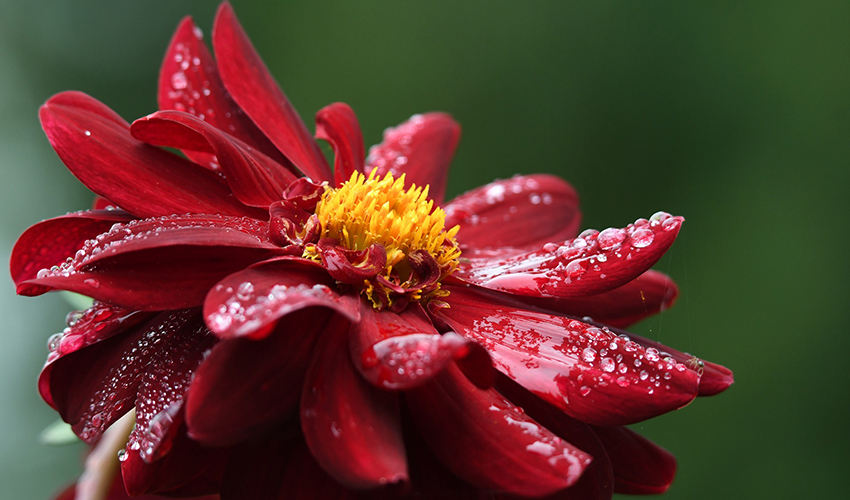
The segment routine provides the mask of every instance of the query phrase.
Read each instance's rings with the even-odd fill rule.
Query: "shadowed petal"
[[[317,337],[327,328],[331,315],[321,308],[310,308],[290,314],[280,321],[275,331],[262,340],[241,339],[223,340],[214,347],[196,372],[186,402],[186,417],[190,437],[206,445],[218,446],[234,444],[253,437],[292,416],[300,398],[305,375]],[[348,324],[337,326],[347,330]]]
[[[131,127],[131,134],[138,139],[154,145],[206,151],[214,154],[234,195],[245,205],[267,208],[271,204],[282,199],[284,190],[297,178],[294,174],[267,156],[238,139],[189,114],[178,111],[160,111],[135,121]]]
[[[167,347],[170,336],[179,335],[184,328],[193,328],[197,326],[198,315],[190,310],[160,314],[138,326],[125,330],[121,326],[122,320],[109,318],[102,322],[112,335],[104,340],[100,338],[84,338],[95,344],[86,346],[86,342],[79,342],[84,347],[50,361],[42,376],[39,385],[43,394],[48,387],[54,406],[65,421],[72,425],[73,430],[83,441],[91,443],[97,440],[106,428],[134,406],[138,389],[143,377],[159,349]],[[93,317],[93,328],[96,332],[99,325]]]
[[[90,210],[73,213],[43,221],[28,228],[18,239],[12,252],[10,263],[11,275],[16,284],[35,278],[39,271],[62,263],[83,246],[84,242],[108,231],[113,224],[121,222],[129,222],[133,217],[121,210]],[[46,292],[47,289],[29,291],[29,295]]]
[[[439,204],[443,201],[448,174],[449,167],[460,137],[460,127],[449,115],[442,113],[429,113],[421,115],[415,115],[397,127],[386,129],[383,142],[370,148],[365,169],[366,174],[377,169],[376,178],[381,178],[389,171],[396,177],[406,174],[406,185],[429,186],[429,197]]]
[[[158,96],[159,109],[183,111],[198,117],[216,128],[234,136],[260,151],[282,165],[291,165],[286,159],[232,100],[225,89],[214,61],[202,38],[202,34],[189,16],[182,20],[175,33],[168,48],[160,70]],[[182,150],[188,157],[199,164],[214,170],[218,170],[218,162],[214,154],[205,150]]]
[[[641,320],[672,307],[678,295],[678,288],[670,277],[657,271],[649,270],[622,286],[610,291],[585,297],[563,298],[516,296],[518,300],[540,309],[577,317],[591,317],[594,321],[608,326],[624,328]]]
[[[129,125],[102,103],[80,92],[63,92],[52,97],[41,107],[39,116],[43,127],[51,144],[70,171],[88,188],[138,217],[148,217],[184,213],[216,213],[230,215],[258,215],[258,211],[240,204],[215,174],[173,154],[138,141],[130,135]]]
[[[301,424],[307,444],[313,456],[326,472],[344,485],[356,489],[372,489],[383,485],[407,481],[408,475],[399,416],[398,395],[377,389],[363,380],[352,363],[349,350],[345,344],[347,332],[341,329],[329,329],[320,341],[306,378],[300,406]]]
[[[333,280],[323,268],[314,262],[298,258],[281,258],[259,263],[227,277],[210,290],[204,304],[204,316],[212,332],[223,338],[232,338],[245,336],[253,338],[264,338],[279,319],[297,310],[317,306],[334,310],[344,315],[352,321],[359,321],[360,315],[357,297],[339,294]]]
[[[298,441],[294,443],[275,440],[265,440],[241,446],[236,449],[226,471],[221,492],[222,498],[226,500],[314,500],[319,499],[352,500],[362,497],[356,492],[344,487],[332,479],[316,462],[303,442]]]
[[[601,232],[586,230],[577,238],[565,242],[561,245],[547,243],[540,250],[512,257],[479,258],[462,262],[456,276],[481,286],[520,295],[569,298],[602,293],[624,285],[650,268],[666,251],[676,238],[684,219],[660,212],[650,221],[641,219],[623,229],[611,228]]]
[[[438,458],[456,475],[480,488],[527,496],[540,496],[550,494],[574,484],[591,461],[591,457],[537,423],[493,389],[486,391],[476,388],[455,367],[451,367],[428,383],[407,393],[406,398],[415,424],[423,438]]]
[[[555,176],[538,174],[496,181],[468,192],[447,203],[444,207],[447,215],[445,227],[449,228],[459,224],[461,228],[456,237],[466,257],[473,258],[484,248],[505,256],[535,250],[550,242],[560,242],[577,236],[581,217],[578,206],[579,200],[575,189],[565,181]]]
[[[480,387],[485,388],[492,384],[494,374],[487,351],[476,343],[468,340],[453,332],[439,334],[418,305],[409,306],[400,314],[389,311],[375,311],[370,304],[361,301],[361,321],[352,324],[349,338],[353,363],[366,380],[378,387],[393,390],[405,390],[421,385],[442,371],[454,360],[459,362],[467,375]]]
[[[271,75],[238,22],[231,6],[226,2],[221,5],[215,18],[212,39],[220,75],[232,98],[285,156],[306,175],[316,181],[330,181],[332,176],[324,156],[303,122]]]
[[[280,248],[270,242],[268,236],[268,224],[253,219],[200,215],[185,215],[133,221],[128,224],[117,224],[107,233],[87,242],[71,261],[64,263],[57,269],[39,272],[36,278],[19,284],[18,293],[32,295],[49,288],[67,290],[140,310],[164,310],[201,305],[207,292],[218,280],[259,260],[281,252]]]
[[[144,495],[132,497],[127,494],[123,481],[120,475],[116,475],[104,500],[161,500],[162,496],[150,495]],[[76,489],[76,484],[68,487],[52,500],[77,500]],[[186,497],[186,500],[219,500],[219,495],[210,495],[201,497]]]
[[[359,123],[352,109],[346,103],[333,103],[320,110],[316,116],[316,137],[328,141],[332,146],[335,152],[334,179],[336,186],[340,185],[349,179],[354,172],[363,172],[364,168],[365,154],[363,139]]]
[[[675,477],[676,467],[676,460],[672,454],[631,430],[624,427],[593,427],[594,431],[607,451],[614,468],[615,492],[622,494],[651,495],[660,494],[667,490]]]
[[[697,396],[699,376],[683,364],[663,360],[655,349],[649,350],[616,335],[606,328],[599,328],[577,320],[530,311],[500,302],[503,297],[480,294],[468,288],[446,285],[451,294],[444,299],[451,307],[438,309],[433,307],[430,312],[459,333],[482,344],[490,353],[496,367],[528,390],[579,420],[599,425],[623,425],[647,419],[684,406]]]

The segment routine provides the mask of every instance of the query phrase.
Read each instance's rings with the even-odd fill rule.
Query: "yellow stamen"
[[[411,274],[407,257],[413,250],[425,250],[434,257],[441,269],[441,278],[450,274],[457,268],[460,251],[455,240],[459,225],[445,230],[445,212],[428,199],[428,186],[420,187],[413,185],[405,189],[405,175],[395,179],[389,172],[381,179],[377,179],[374,170],[368,176],[355,172],[348,181],[338,188],[326,190],[315,210],[322,227],[321,238],[333,238],[338,240],[342,246],[352,250],[364,250],[376,243],[383,246],[387,255],[387,263],[383,275],[388,278],[394,274],[404,280]],[[319,258],[318,250],[310,245],[304,252],[304,257]],[[369,283],[364,290],[371,299],[376,287],[374,283]]]

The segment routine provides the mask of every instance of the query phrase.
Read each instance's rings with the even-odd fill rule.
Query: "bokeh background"
[[[634,328],[637,332],[733,368],[738,382],[726,393],[634,427],[677,454],[680,469],[667,499],[841,498],[850,464],[847,402],[850,391],[848,316],[848,229],[850,133],[850,2],[752,2],[470,1],[256,2],[234,0],[235,9],[262,56],[306,121],[327,102],[346,101],[358,112],[367,144],[379,143],[382,129],[423,110],[450,111],[465,128],[450,179],[449,195],[516,173],[549,172],[568,178],[582,194],[585,227],[618,227],[662,209],[688,218],[678,242],[656,268],[675,276],[683,292],[676,307]],[[131,120],[154,110],[158,64],[181,16],[191,14],[208,33],[216,1],[0,1],[0,254],[5,263],[17,235],[38,220],[90,205],[91,195],[65,170],[40,131],[36,107],[52,94],[67,89],[85,90]],[[0,498],[43,499],[80,473],[82,446],[48,447],[38,441],[39,432],[57,418],[36,394],[35,381],[46,353],[46,338],[63,327],[68,305],[57,294],[35,299],[15,297],[8,277],[0,285]]]

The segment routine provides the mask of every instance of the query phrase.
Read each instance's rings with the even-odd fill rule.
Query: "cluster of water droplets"
[[[476,196],[465,201],[461,195],[460,199],[446,206],[447,217],[456,218],[462,226],[472,226],[492,222],[488,214],[488,207],[504,204],[508,199],[520,204],[521,197],[527,197],[527,202],[533,205],[541,205],[540,210],[551,204],[556,200],[552,194],[543,190],[540,182],[533,177],[517,175],[510,179],[493,181],[474,192],[483,191],[483,196]],[[500,217],[501,222],[510,221],[521,209],[515,204],[509,206],[505,209],[502,207],[492,212]],[[483,201],[484,206],[478,205]]]
[[[153,357],[167,343],[167,338],[178,330],[186,323],[187,317],[185,313],[175,312],[164,317],[162,321],[151,324],[135,333],[124,341],[123,350],[117,358],[118,362],[110,366],[103,379],[97,385],[97,391],[92,394],[87,407],[83,409],[80,419],[80,428],[77,433],[82,440],[90,442],[98,438],[107,427],[134,405],[137,388]]]
[[[375,168],[381,174],[388,172],[401,173],[409,161],[408,157],[411,152],[410,146],[416,133],[422,130],[425,124],[425,117],[419,113],[410,117],[408,121],[396,127],[389,127],[383,131],[383,145],[393,142],[398,146],[393,148],[385,148],[380,145],[371,146],[366,160],[367,168],[367,173]]]
[[[609,228],[602,231],[588,229],[579,234],[577,238],[560,243],[546,243],[540,251],[515,257],[491,266],[478,266],[471,270],[470,274],[480,280],[486,280],[485,285],[498,287],[509,282],[513,283],[522,278],[526,278],[532,283],[542,278],[546,285],[558,286],[580,280],[590,273],[596,278],[603,279],[607,277],[605,272],[606,266],[612,266],[618,262],[631,260],[654,244],[658,233],[677,229],[681,223],[681,219],[673,217],[665,212],[658,212],[649,219],[639,219],[624,228]],[[544,280],[557,279],[555,283],[550,284]]]
[[[116,223],[106,232],[84,242],[82,247],[60,264],[39,270],[35,276],[39,279],[54,277],[69,277],[81,270],[86,265],[93,264],[99,259],[117,254],[123,245],[158,237],[167,232],[209,228],[245,233],[250,239],[260,243],[268,243],[268,223],[247,217],[228,217],[216,215],[206,215],[200,216],[187,214],[166,216],[137,220],[132,220],[127,223]],[[95,276],[84,279],[84,284],[96,289],[101,285]]]
[[[49,351],[48,362],[92,344],[107,339],[119,332],[129,324],[133,324],[143,318],[144,314],[117,306],[96,301],[90,308],[80,311],[75,310],[68,313],[66,317],[66,326],[63,331],[50,336],[47,342],[47,346]]]
[[[301,284],[293,285],[277,284],[264,291],[257,291],[253,283],[246,281],[241,283],[235,288],[218,283],[212,290],[217,293],[224,293],[227,297],[214,312],[208,315],[207,321],[214,330],[220,332],[230,329],[234,325],[238,325],[239,332],[250,332],[267,323],[274,316],[279,317],[302,307],[305,301],[318,301],[323,303],[336,300],[337,294],[327,286],[322,284]]]

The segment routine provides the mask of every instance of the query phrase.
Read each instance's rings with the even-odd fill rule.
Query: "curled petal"
[[[208,123],[192,115],[178,111],[160,111],[135,121],[131,127],[131,132],[134,137],[153,145],[206,151],[214,154],[227,181],[236,198],[246,205],[264,208],[281,199],[283,192],[288,185],[296,179],[293,173],[261,152],[254,149],[239,139],[219,130]]]
[[[362,251],[350,250],[338,245],[336,240],[320,240],[318,245],[321,251],[322,263],[328,273],[335,279],[343,283],[354,284],[362,284],[364,280],[375,278],[377,274],[384,269],[387,259],[386,251],[382,245],[375,243]]]
[[[423,384],[444,370],[455,359],[471,380],[484,389],[492,383],[494,375],[488,354],[481,346],[452,332],[439,334],[419,306],[411,305],[399,314],[389,311],[376,311],[368,304],[361,302],[361,321],[352,324],[349,338],[354,364],[366,380],[378,387],[391,390],[406,390]]]
[[[574,484],[591,461],[590,456],[557,436],[533,420],[493,389],[486,391],[477,388],[464,377],[457,368],[451,367],[430,382],[409,392],[406,398],[416,427],[436,456],[456,475],[480,488],[527,496],[541,496],[553,493]]]
[[[48,362],[49,369],[45,369],[39,384],[43,391],[47,385],[53,403],[64,420],[70,424],[76,433],[83,441],[91,443],[97,440],[105,429],[134,406],[139,386],[158,350],[167,346],[171,337],[181,335],[183,330],[197,328],[197,314],[191,310],[159,314],[146,322],[101,341]],[[107,324],[107,328],[122,328]]]
[[[540,309],[577,317],[591,317],[596,322],[613,327],[626,327],[650,316],[672,307],[678,295],[678,288],[670,277],[658,271],[648,270],[638,277],[621,286],[610,291],[585,297],[563,298],[516,296],[518,300]]]
[[[451,306],[447,308],[432,308],[431,313],[459,333],[482,344],[490,353],[496,367],[528,390],[579,420],[598,425],[623,425],[647,419],[684,406],[697,396],[699,376],[683,364],[663,359],[655,349],[646,349],[607,330],[574,319],[535,312],[501,302],[498,295],[486,296],[468,288],[446,285],[450,295],[444,299]]]
[[[456,198],[445,205],[446,217],[446,227],[461,226],[457,239],[466,257],[474,257],[480,254],[484,255],[495,252],[501,255],[517,254],[537,249],[549,242],[557,242],[573,238],[577,235],[581,218],[578,195],[573,187],[562,179],[549,175],[539,175],[518,176],[505,180],[499,180],[475,189]]]
[[[303,122],[271,75],[259,56],[239,23],[231,6],[226,2],[220,6],[214,22],[212,40],[222,81],[233,99],[286,157],[307,176],[317,181],[331,180],[331,173],[323,154]]]
[[[604,446],[613,465],[615,485],[615,492],[623,494],[646,495],[661,494],[667,490],[675,477],[676,467],[675,457],[669,452],[629,429],[624,427],[594,427],[593,430]]]
[[[377,170],[376,178],[382,177],[389,172],[395,177],[405,174],[407,183],[422,186],[429,186],[429,197],[439,204],[444,197],[449,167],[460,137],[460,127],[449,115],[442,113],[429,113],[421,115],[415,115],[405,122],[394,128],[386,129],[382,143],[372,147],[366,160],[365,173]]]
[[[210,352],[196,372],[186,402],[186,416],[189,437],[206,445],[217,446],[231,445],[254,437],[293,416],[301,394],[305,375],[317,338],[329,327],[330,315],[320,309],[310,308],[290,314],[281,320],[275,330],[261,340],[238,338],[220,341]],[[347,330],[347,324],[339,327]]]
[[[676,238],[684,219],[659,212],[651,221],[641,219],[623,229],[610,228],[603,231],[587,230],[577,238],[565,242],[561,245],[549,243],[539,250],[511,257],[480,258],[462,262],[456,276],[484,287],[520,295],[569,298],[602,293],[624,285],[650,268],[666,251]]]
[[[329,308],[342,314],[353,321],[359,320],[358,299],[339,294],[333,280],[318,264],[302,259],[283,258],[259,263],[225,278],[211,289],[204,303],[204,316],[211,331],[221,338],[249,337],[257,339],[266,337],[279,319],[298,310],[311,307]]]
[[[41,269],[47,269],[61,264],[83,246],[85,242],[108,230],[114,223],[129,222],[133,217],[121,210],[90,210],[73,213],[43,221],[30,227],[18,239],[12,252],[10,263],[11,275],[17,285],[34,278]],[[25,288],[18,292],[29,295],[46,292],[46,289],[38,290]]]
[[[225,131],[268,156],[281,165],[291,165],[286,159],[233,101],[225,90],[214,61],[202,38],[202,34],[189,16],[182,20],[175,33],[168,48],[160,70],[158,97],[159,109],[183,111],[198,117],[217,129]],[[218,170],[218,161],[214,154],[203,149],[183,149],[184,154],[199,164],[214,170]]]
[[[356,116],[351,108],[346,103],[333,103],[320,110],[316,116],[316,137],[328,141],[332,146],[335,152],[334,173],[334,180],[336,185],[340,185],[349,179],[354,172],[363,172],[365,154],[362,133]]]
[[[63,92],[52,97],[41,107],[39,116],[44,130],[51,144],[70,171],[88,188],[138,217],[148,217],[184,213],[214,213],[239,216],[244,215],[258,216],[259,212],[238,202],[217,175],[171,153],[143,143],[130,135],[129,125],[102,103],[80,92]]]
[[[37,277],[19,284],[19,293],[30,295],[49,289],[67,290],[140,310],[164,310],[202,305],[206,293],[218,280],[260,259],[281,253],[281,249],[268,240],[268,224],[253,219],[203,215],[187,215],[149,219],[114,225],[110,231],[88,241],[72,260],[56,268],[38,272]]]
[[[357,489],[369,489],[392,483],[406,482],[408,477],[404,446],[402,438],[397,395],[373,387],[360,377],[352,363],[349,350],[345,345],[346,330],[342,329],[330,329],[320,342],[306,378],[300,406],[302,431],[312,454],[323,469],[345,486]]]

